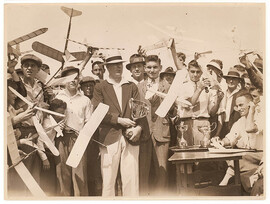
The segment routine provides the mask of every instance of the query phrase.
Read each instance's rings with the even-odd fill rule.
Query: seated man
[[[263,142],[262,138],[263,134],[262,130],[263,126],[259,121],[263,121],[259,114],[255,114],[255,109],[256,107],[252,100],[252,98],[250,94],[246,92],[241,92],[236,98],[236,104],[235,109],[239,112],[241,117],[238,121],[234,123],[230,131],[220,143],[223,146],[231,145],[233,147],[249,149],[253,149],[262,150],[263,148]],[[244,155],[243,158],[240,162],[240,168],[241,172],[250,170],[257,167],[261,160],[262,156],[262,152],[252,152]],[[225,176],[219,185],[227,185],[228,181],[234,174],[233,164],[230,160],[228,163],[228,168]]]

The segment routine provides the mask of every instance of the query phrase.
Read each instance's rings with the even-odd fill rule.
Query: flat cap
[[[73,66],[67,66],[69,67],[65,67],[62,71],[61,73],[61,77],[67,76],[66,75],[67,73],[71,71],[75,71],[78,72],[79,75],[80,71],[79,68],[77,68]]]
[[[80,84],[82,84],[86,82],[96,82],[96,81],[93,77],[89,76],[85,76],[85,78],[84,76],[80,82]]]
[[[27,60],[31,60],[36,62],[38,67],[41,67],[42,63],[42,60],[36,56],[32,54],[28,54],[24,55],[21,59],[21,64],[22,64]]]

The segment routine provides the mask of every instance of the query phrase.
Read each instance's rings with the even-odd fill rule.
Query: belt
[[[77,138],[78,136],[74,130],[66,129],[63,130],[64,137],[70,137]]]
[[[73,133],[71,134],[75,133],[76,134],[75,130],[71,129],[67,128],[69,129],[63,129],[63,132],[66,133],[70,134]]]
[[[195,120],[209,120],[209,118],[207,117],[188,117],[186,118],[180,118],[180,121]]]

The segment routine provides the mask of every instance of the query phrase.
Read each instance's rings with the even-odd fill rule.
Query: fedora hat
[[[131,65],[139,63],[145,64],[145,62],[144,57],[138,54],[133,54],[130,58],[130,60],[129,58],[130,63],[126,65],[126,67],[129,71],[131,67]]]
[[[124,60],[123,60],[121,55],[119,51],[118,50],[116,51],[110,51],[107,55],[105,59],[105,62],[103,64],[105,65],[110,64],[121,63],[126,61]]]
[[[175,76],[176,74],[172,67],[169,67],[165,69],[165,71],[160,73],[160,78],[163,78],[165,74],[169,74]]]
[[[216,62],[212,60],[206,65],[206,66],[210,68],[211,67],[213,67],[219,70],[220,71],[222,71],[222,69],[220,65],[221,64],[219,64]]]
[[[233,68],[230,68],[227,75],[223,75],[223,78],[226,78],[224,79],[229,78],[234,78],[241,79],[240,74],[236,68],[232,67]]]

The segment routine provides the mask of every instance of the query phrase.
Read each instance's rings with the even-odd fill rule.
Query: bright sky
[[[45,27],[49,30],[44,34],[25,42],[21,43],[21,51],[27,51],[32,49],[31,46],[34,41],[38,41],[63,52],[67,32],[69,17],[59,8],[63,6],[72,8],[82,11],[82,15],[73,18],[70,35],[70,39],[83,42],[85,38],[89,44],[100,47],[114,47],[125,48],[125,51],[121,51],[124,58],[128,61],[130,55],[136,53],[138,45],[147,46],[164,39],[168,39],[171,35],[175,37],[177,43],[177,51],[184,52],[187,56],[186,63],[193,59],[194,53],[211,50],[214,52],[200,59],[203,66],[212,59],[216,58],[222,60],[224,65],[224,72],[226,73],[229,67],[237,64],[240,50],[255,50],[263,54],[265,42],[264,31],[264,4],[195,4],[178,4],[82,4],[56,4],[30,5],[10,4],[5,6],[5,36],[6,42],[41,28]],[[159,54],[162,60],[163,69],[173,65],[169,52],[165,48],[148,52]],[[60,65],[60,63],[45,56],[37,53],[42,59],[46,63],[50,66],[53,73]],[[75,51],[84,51],[86,47],[69,42],[68,49],[70,52]],[[89,62],[85,69],[90,69],[91,65]]]

